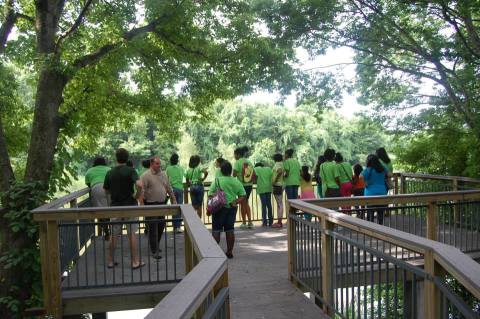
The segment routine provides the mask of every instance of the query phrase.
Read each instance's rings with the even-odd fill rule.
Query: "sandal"
[[[114,262],[113,264],[111,263],[107,264],[107,268],[113,268],[118,265],[118,262]]]
[[[141,261],[137,266],[133,266],[132,264],[132,269],[137,269],[142,267],[146,265],[145,262]]]

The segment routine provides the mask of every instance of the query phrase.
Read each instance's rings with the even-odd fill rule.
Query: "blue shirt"
[[[361,174],[364,178],[366,184],[364,196],[380,195],[386,195],[387,191],[385,181],[385,177],[388,171],[377,172],[373,167],[369,167],[364,169]]]

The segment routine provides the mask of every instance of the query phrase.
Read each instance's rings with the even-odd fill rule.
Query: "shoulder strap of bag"
[[[344,166],[342,165],[340,165],[345,173],[347,177],[350,181],[351,183],[353,181],[352,178],[350,178]]]

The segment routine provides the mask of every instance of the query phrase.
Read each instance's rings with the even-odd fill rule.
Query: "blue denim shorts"
[[[204,194],[204,186],[199,184],[195,184],[197,185],[191,185],[190,188],[190,193],[192,205],[198,206],[202,205]]]
[[[228,208],[224,207],[219,211],[212,215],[212,233],[219,232],[234,232],[234,226],[236,218],[237,211],[237,207],[232,207]]]

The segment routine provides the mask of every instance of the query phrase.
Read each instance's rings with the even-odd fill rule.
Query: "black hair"
[[[289,157],[290,158],[292,158],[294,151],[294,149],[290,148],[291,149],[287,149],[285,152],[285,155]]]
[[[219,157],[214,161],[219,164],[220,167],[221,165],[225,160],[224,158],[220,157]]]
[[[119,148],[118,150],[117,148],[116,154],[115,154],[117,162],[121,164],[125,164],[128,160],[129,156],[129,152],[125,149],[123,148]]]
[[[231,176],[232,172],[232,167],[231,163],[227,160],[225,160],[221,165],[220,169],[223,176]]]
[[[386,164],[390,163],[391,161],[384,147],[381,147],[376,150],[376,156]]]
[[[379,173],[383,172],[385,170],[383,166],[380,162],[378,157],[374,154],[371,154],[367,156],[366,165],[367,167],[371,167],[373,168]]]
[[[234,150],[234,155],[236,155],[240,157],[245,157],[249,150],[247,146],[242,146],[244,147],[239,147]]]
[[[330,161],[334,160],[335,156],[335,154],[336,154],[334,149],[326,149],[324,153],[324,156],[326,161]]]
[[[259,162],[255,164],[255,167],[264,167],[264,164],[261,162]]]
[[[147,169],[150,168],[151,160],[149,159],[144,159],[146,160],[142,160],[142,166]]]
[[[126,166],[133,168],[134,166],[134,165],[133,161],[129,159],[128,161],[127,159]]]
[[[200,163],[200,157],[197,155],[192,155],[190,158],[189,163],[189,167],[192,168],[196,168]]]
[[[338,152],[335,154],[335,161],[338,163],[343,162],[344,159],[343,158],[342,154]]]
[[[320,165],[325,162],[325,157],[323,155],[319,155],[321,156],[318,156],[317,162],[314,169],[314,176],[317,178],[319,176],[320,170]]]
[[[354,175],[359,176],[363,170],[363,167],[359,164],[358,163],[353,166]]]
[[[173,165],[177,165],[179,161],[179,157],[178,154],[174,153],[173,153],[170,158],[170,164]]]
[[[302,166],[301,169],[301,175],[304,180],[308,182],[311,180],[311,174],[309,172],[309,167],[307,166]]]
[[[100,156],[98,157],[96,157],[93,162],[93,167],[102,165],[105,166],[107,165],[106,162],[105,158]]]
[[[279,162],[283,161],[283,155],[279,153],[277,153],[273,155],[273,159],[275,162]]]

